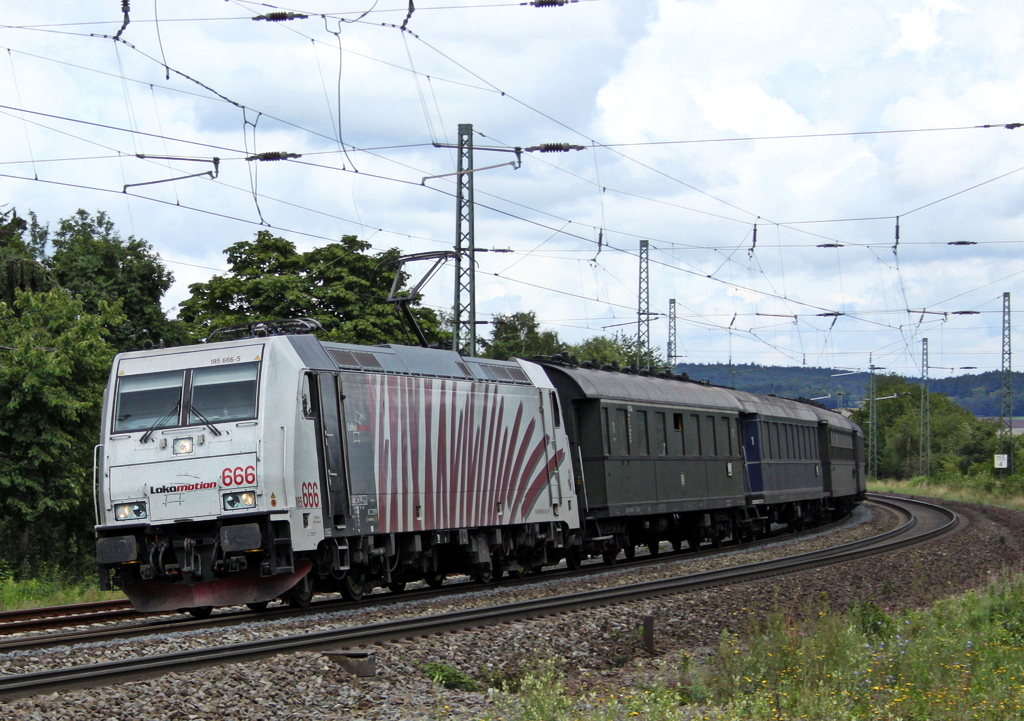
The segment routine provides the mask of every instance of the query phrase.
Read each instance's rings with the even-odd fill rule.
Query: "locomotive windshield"
[[[184,375],[184,371],[171,371],[120,378],[118,386],[118,394],[114,425],[114,432],[125,432],[144,429],[173,427],[179,424],[177,414],[169,413],[180,399]]]
[[[249,420],[256,417],[258,363],[241,363],[207,368],[170,371],[123,377],[119,378],[113,432],[118,433],[229,421]],[[182,403],[183,391],[188,402]]]
[[[188,424],[198,424],[208,420],[212,422],[253,419],[256,414],[257,382],[257,363],[246,363],[210,368],[198,369],[193,372],[191,401]]]

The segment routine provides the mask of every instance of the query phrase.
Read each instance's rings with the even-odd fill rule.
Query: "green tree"
[[[616,364],[620,367],[661,368],[666,366],[663,358],[653,348],[645,348],[638,355],[639,343],[637,337],[617,331],[611,338],[604,336],[594,336],[571,348],[571,353],[581,361],[592,361],[599,365]]]
[[[904,479],[917,475],[921,466],[920,444],[921,416],[920,412],[922,385],[910,383],[906,378],[891,374],[877,377],[875,395],[877,427],[873,429],[870,424],[870,399],[852,415],[853,420],[862,426],[866,434],[877,433],[878,461],[878,477]],[[938,470],[966,472],[979,456],[983,455],[988,444],[984,439],[988,425],[976,419],[971,413],[942,394],[929,392],[932,468]]]
[[[124,321],[116,304],[98,303],[96,314],[87,313],[83,301],[58,288],[43,292],[16,291],[13,304],[0,301],[0,509],[0,549],[6,561],[15,565],[24,576],[34,561],[67,562],[76,557],[79,568],[84,553],[91,553],[91,482],[92,450],[98,437],[100,409],[104,385],[115,350],[106,340],[105,324],[116,328]]]
[[[506,314],[499,314],[494,317],[492,333],[490,339],[477,339],[483,349],[483,357],[504,360],[515,357],[528,358],[539,355],[550,355],[560,352],[564,347],[555,331],[542,331],[533,311]]]
[[[43,266],[39,263],[32,245],[24,240],[24,234],[28,227],[26,221],[18,216],[15,209],[0,213],[0,301],[13,307],[15,291],[20,289],[35,292],[46,290],[53,285],[52,278]]]
[[[168,320],[161,306],[161,300],[173,281],[173,276],[164,266],[149,244],[132,236],[123,239],[108,216],[102,210],[93,215],[81,209],[70,217],[60,220],[57,230],[50,234],[49,229],[33,222],[32,241],[37,247],[48,240],[53,252],[42,261],[57,283],[82,301],[86,313],[98,313],[101,304],[120,299],[126,312],[117,326],[109,327],[111,343],[120,351],[139,349],[145,340],[156,342],[163,340],[176,345],[187,338],[178,325]]]
[[[190,286],[191,297],[182,302],[179,317],[206,334],[220,327],[260,320],[309,317],[323,324],[329,340],[365,344],[394,342],[413,339],[393,304],[385,302],[395,272],[387,265],[399,256],[397,248],[376,254],[368,254],[369,244],[353,236],[344,236],[341,240],[304,253],[298,252],[294,244],[267,231],[259,231],[254,240],[235,243],[226,250],[230,269],[228,273]],[[413,314],[428,337],[437,336],[437,316],[429,309],[413,307]]]

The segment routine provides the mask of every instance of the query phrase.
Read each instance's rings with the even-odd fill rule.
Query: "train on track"
[[[448,575],[467,574],[481,582],[598,557],[608,563],[643,546],[656,554],[665,542],[675,549],[757,538],[777,523],[799,528],[847,513],[866,495],[863,432],[847,418],[815,404],[747,393],[669,375],[617,371],[565,357],[503,361],[463,356],[456,352],[400,345],[364,346],[322,342],[311,332],[316,324],[300,319],[233,327],[218,342],[124,353],[115,358],[104,399],[101,439],[95,454],[96,539],[100,586],[121,588],[139,611],[188,610],[199,616],[218,606],[245,604],[257,609],[278,598],[304,606],[316,591],[338,591],[355,601],[377,586],[399,592],[414,580],[438,587]]]

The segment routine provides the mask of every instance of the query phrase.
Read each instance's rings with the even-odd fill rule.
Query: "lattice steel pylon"
[[[676,360],[676,336],[677,332],[676,319],[676,299],[669,299],[669,323],[668,334],[667,357],[667,361],[670,367],[674,367]]]
[[[1013,393],[1011,335],[1011,315],[1010,292],[1003,293],[1002,330],[1001,397],[999,432],[999,453],[1008,456],[1006,471],[1013,474],[1013,440],[1012,436],[1013,414]]]
[[[453,349],[469,356],[476,356],[475,258],[473,172],[472,124],[458,124],[458,131],[457,216],[455,255],[455,287],[453,329]]]
[[[919,449],[919,475],[930,477],[931,455],[931,429],[930,406],[929,377],[928,339],[924,338],[922,342],[922,371],[921,394],[921,411]]]
[[[637,352],[637,369],[641,369],[643,356],[650,347],[650,311],[649,288],[649,240],[640,240],[639,255],[638,319]]]

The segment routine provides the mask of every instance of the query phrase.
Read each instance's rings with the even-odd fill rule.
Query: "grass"
[[[889,614],[872,603],[854,604],[845,614],[821,606],[793,615],[780,611],[754,623],[741,635],[724,635],[712,657],[699,665],[686,655],[663,664],[656,679],[646,686],[632,685],[614,692],[567,692],[558,661],[547,662],[523,679],[517,689],[505,689],[495,695],[496,712],[487,718],[491,721],[622,721],[637,719],[656,721],[858,721],[862,719],[901,721],[997,721],[1024,717],[1024,575],[1006,573],[995,578],[985,588],[947,599],[923,610]],[[997,478],[947,477],[940,483],[925,479],[870,483],[870,490],[917,495],[1024,510],[1024,497],[1019,482],[1001,483]]]
[[[943,601],[929,609],[890,615],[872,604],[861,604],[842,614],[819,608],[799,622],[781,610],[751,626],[743,635],[724,635],[714,656],[698,667],[686,656],[663,668],[659,679],[647,687],[630,686],[616,693],[568,695],[556,663],[548,664],[526,678],[517,694],[497,694],[497,712],[489,718],[509,721],[621,721],[635,718],[668,721],[700,719],[720,721],[853,721],[863,719],[958,721],[973,719],[996,721],[1024,717],[1024,577],[1017,575],[996,578],[988,587]]]
[[[1024,492],[1019,481],[1002,482],[996,477],[957,476],[945,476],[940,479],[915,478],[902,481],[879,480],[869,482],[868,491],[924,496],[945,500],[957,501],[1001,507],[1024,512]]]
[[[0,611],[5,611],[116,599],[124,599],[123,592],[99,592],[97,583],[81,581],[72,583],[54,576],[18,581],[0,576]]]

